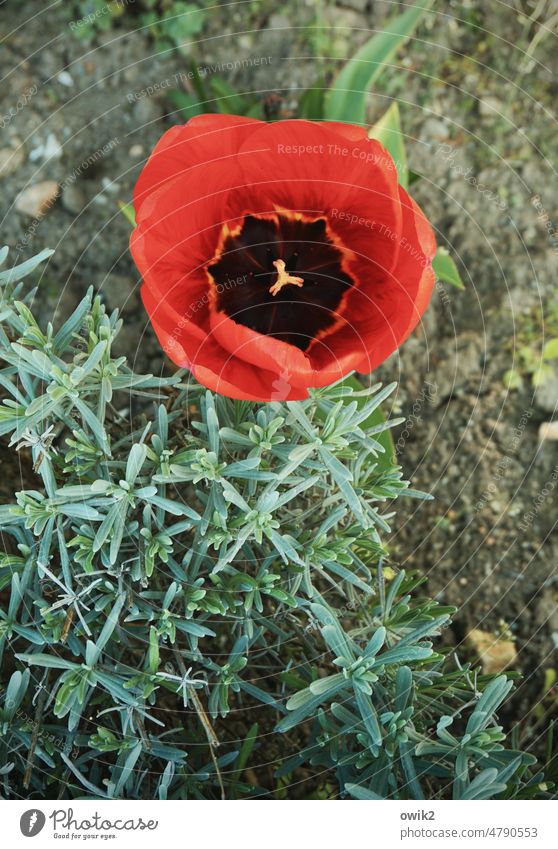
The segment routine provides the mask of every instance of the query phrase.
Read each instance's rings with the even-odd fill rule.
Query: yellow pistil
[[[277,270],[277,279],[274,284],[270,287],[269,292],[274,296],[278,294],[285,285],[294,285],[298,287],[302,287],[304,283],[303,277],[291,276],[286,270],[284,261],[280,259],[273,261],[274,266]]]

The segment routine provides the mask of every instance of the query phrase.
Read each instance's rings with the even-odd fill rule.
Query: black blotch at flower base
[[[307,219],[278,214],[264,217],[248,214],[237,232],[225,234],[217,258],[208,267],[209,276],[215,283],[215,307],[236,322],[260,333],[290,344],[304,351],[318,336],[332,327],[339,318],[339,308],[345,294],[354,284],[354,280],[343,268],[344,252],[335,245],[328,234],[326,218]],[[278,279],[277,260],[283,260],[287,274],[303,280],[303,285],[283,285],[274,295],[271,290]]]

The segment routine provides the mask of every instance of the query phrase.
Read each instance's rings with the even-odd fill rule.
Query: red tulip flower
[[[399,184],[395,164],[385,149],[359,127],[332,122],[280,121],[270,124],[243,117],[211,114],[199,116],[166,132],[153,151],[137,182],[134,195],[137,225],[131,237],[131,251],[143,278],[142,297],[151,321],[165,352],[177,365],[188,368],[199,382],[219,393],[238,399],[264,401],[307,398],[308,388],[328,385],[353,371],[370,372],[400,346],[419,321],[430,299],[434,280],[431,263],[435,253],[434,234],[422,211]]]

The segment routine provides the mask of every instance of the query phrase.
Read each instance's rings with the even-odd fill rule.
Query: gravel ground
[[[467,636],[473,627],[504,638],[518,653],[512,665],[524,675],[511,715],[523,715],[522,731],[538,747],[532,706],[543,699],[543,708],[555,713],[556,696],[544,694],[544,670],[556,667],[557,591],[556,489],[558,477],[558,442],[539,439],[539,425],[551,420],[558,400],[558,372],[535,392],[527,373],[520,388],[507,390],[502,377],[520,362],[525,345],[540,357],[541,340],[558,335],[556,272],[558,255],[555,169],[558,146],[553,107],[557,89],[555,35],[545,29],[543,18],[527,20],[536,4],[516,4],[442,1],[397,62],[399,74],[385,74],[370,101],[370,120],[379,115],[394,95],[400,100],[411,168],[421,178],[412,189],[458,263],[467,290],[461,292],[440,284],[420,329],[379,371],[380,379],[401,381],[394,407],[409,419],[395,434],[400,461],[414,485],[436,496],[428,503],[406,500],[395,521],[392,547],[395,562],[425,572],[430,592],[459,607],[451,637],[473,655]],[[120,346],[138,368],[158,372],[168,368],[145,318],[138,295],[138,278],[127,249],[129,226],[116,205],[128,199],[142,164],[164,129],[180,120],[167,93],[183,86],[188,63],[219,65],[223,78],[289,116],[303,88],[323,78],[335,58],[349,57],[398,4],[361,1],[315,4],[240,3],[210,12],[198,41],[182,53],[161,49],[129,9],[114,28],[83,41],[76,37],[73,3],[5,3],[0,10],[2,84],[0,162],[2,240],[23,258],[47,246],[57,249],[41,278],[39,297],[44,316],[66,315],[91,284],[104,293],[110,307],[122,307],[125,324]],[[43,203],[49,210],[39,219],[32,211]]]

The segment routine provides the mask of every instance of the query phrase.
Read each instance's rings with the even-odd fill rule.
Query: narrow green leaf
[[[375,707],[370,696],[363,692],[357,687],[354,688],[355,701],[360,713],[373,745],[379,747],[382,743],[382,735]]]
[[[207,111],[206,105],[200,100],[198,96],[177,89],[169,92],[168,97],[171,102],[179,112],[181,118],[186,121],[196,115],[202,114]]]
[[[37,267],[54,253],[54,249],[43,249],[40,253],[28,260],[16,266],[11,269],[0,272],[0,282],[6,284],[12,284],[22,279],[34,271]]]
[[[327,119],[364,124],[366,119],[366,95],[378,77],[392,59],[397,51],[412,34],[428,9],[432,6],[433,0],[419,0],[415,4],[407,8],[405,12],[387,23],[384,30],[378,32],[356,52],[354,56],[346,63],[334,81],[326,96],[325,103]]]
[[[358,800],[366,800],[383,801],[383,797],[359,785],[349,783],[345,785],[345,790],[354,798]]]
[[[459,274],[456,264],[449,254],[443,248],[439,247],[433,261],[432,266],[435,274],[437,278],[461,290],[466,289]]]
[[[118,206],[120,211],[134,228],[136,224],[135,210],[133,204],[129,202],[118,201]]]
[[[383,430],[375,437],[385,450],[384,454],[377,457],[375,462],[381,471],[392,466],[395,461],[395,449],[393,439],[389,430]],[[361,428],[365,431],[371,428],[384,424],[386,420],[382,409],[378,406],[365,421],[360,424]],[[352,388],[356,392],[363,392],[363,385],[355,374],[351,374],[338,385]],[[356,398],[359,408],[363,408],[370,399],[366,395]]]
[[[403,134],[401,126],[399,107],[397,101],[394,101],[384,114],[372,127],[369,132],[369,137],[377,140],[386,148],[394,161],[398,172],[399,183],[406,189],[409,182],[409,174]]]

